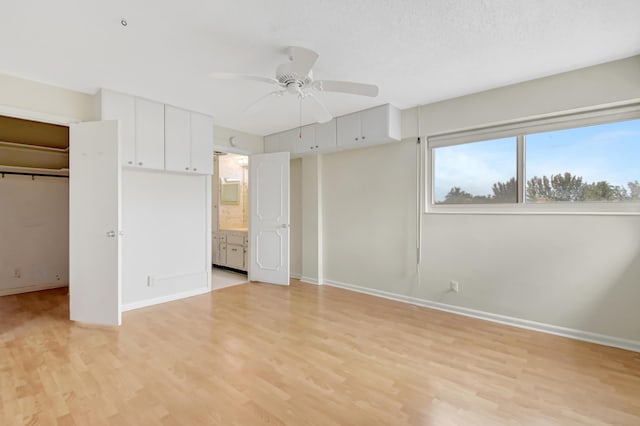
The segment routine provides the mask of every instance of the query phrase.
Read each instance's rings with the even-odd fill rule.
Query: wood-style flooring
[[[69,322],[66,289],[0,297],[0,425],[451,425],[640,425],[640,354],[467,318],[329,287],[307,285],[294,281],[291,288],[255,283],[231,287],[200,296],[125,313],[122,328],[91,327]]]

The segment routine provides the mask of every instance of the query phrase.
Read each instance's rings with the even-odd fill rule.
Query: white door
[[[121,325],[120,296],[121,291],[120,252],[120,165],[118,139],[118,121],[103,121],[76,124],[70,126],[70,182],[69,187],[70,209],[70,266],[69,288],[70,296],[70,319],[82,322],[109,325]]]
[[[250,159],[249,178],[250,212],[250,261],[248,272],[250,280],[276,284],[289,285],[289,257],[290,253],[289,206],[289,174],[290,158],[288,152],[252,155]]]

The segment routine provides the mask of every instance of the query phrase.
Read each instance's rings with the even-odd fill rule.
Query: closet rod
[[[65,175],[48,174],[44,173],[36,173],[22,172],[4,171],[0,171],[3,179],[5,175],[5,174],[12,175],[22,175],[36,177],[36,176],[41,177],[46,177],[65,178],[69,178],[69,176]]]

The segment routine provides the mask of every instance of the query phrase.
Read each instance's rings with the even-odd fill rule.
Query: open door
[[[249,280],[284,285],[289,285],[290,231],[289,215],[290,191],[289,187],[290,165],[289,152],[251,155],[249,164],[250,225],[249,229],[250,239],[250,261],[248,274]]]
[[[118,140],[118,121],[113,121],[78,123],[70,126],[70,181],[69,185],[70,247],[69,269],[70,319],[81,322],[108,325],[121,325],[120,295],[121,291],[120,227],[120,175],[121,177]]]

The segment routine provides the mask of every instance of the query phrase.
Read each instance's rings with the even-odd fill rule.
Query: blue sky
[[[629,181],[640,180],[640,119],[623,122],[550,132],[526,135],[526,178],[568,172],[583,177],[583,182],[591,182],[605,180],[615,185],[626,186]],[[435,149],[436,158],[435,173],[435,200],[440,202],[453,186],[457,186],[474,195],[487,195],[492,193],[491,187],[495,182],[504,181],[516,176],[516,137]]]

